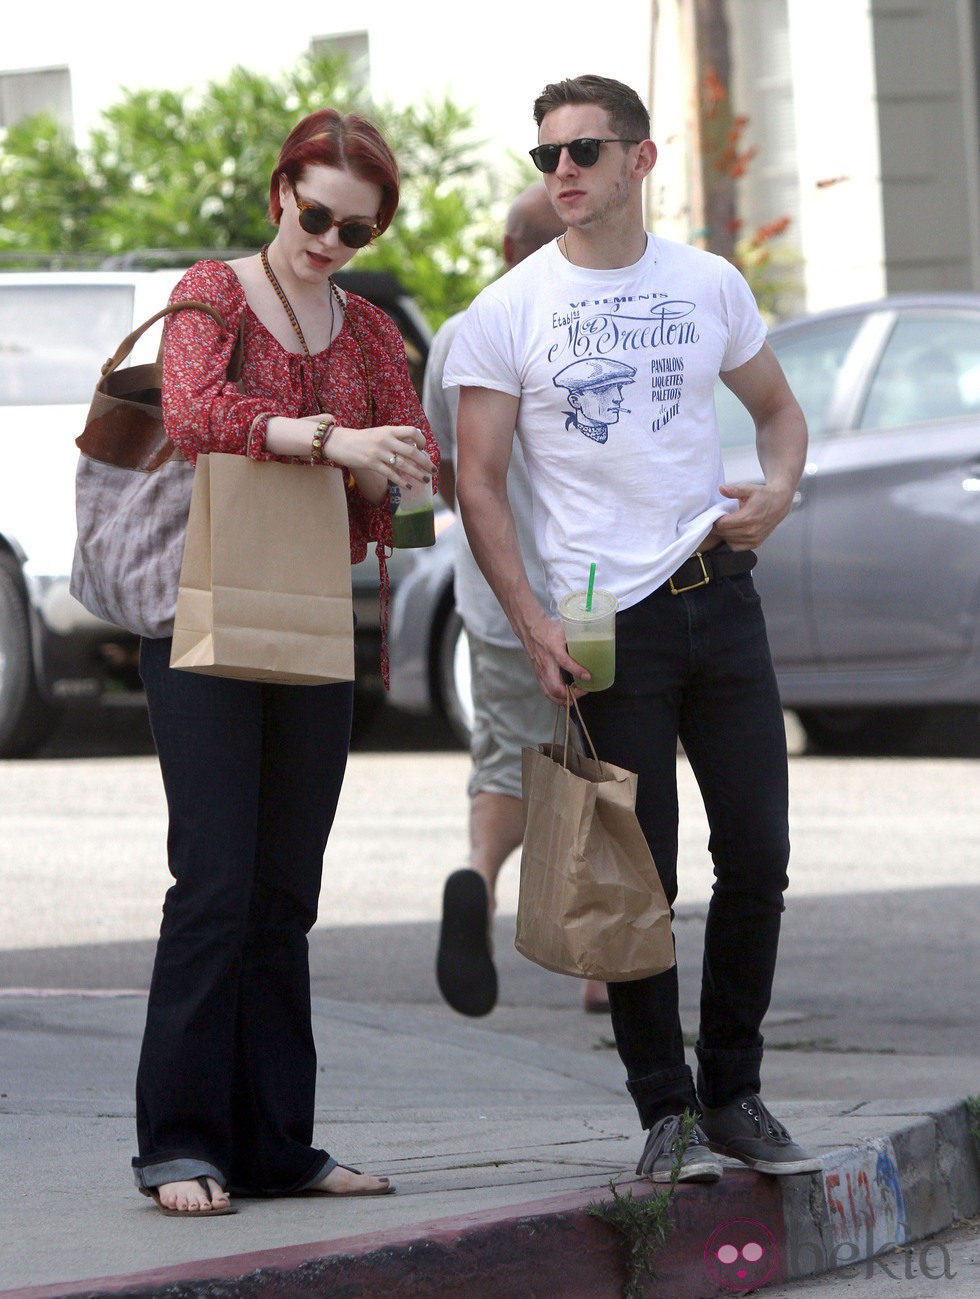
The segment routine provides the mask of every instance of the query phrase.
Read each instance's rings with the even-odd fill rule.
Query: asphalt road
[[[129,756],[154,752],[144,708],[125,702],[114,707],[85,706],[69,713],[65,723],[39,754],[40,758],[80,758],[98,756]],[[459,752],[461,747],[446,724],[434,716],[415,716],[384,705],[378,694],[368,693],[356,696],[353,750],[357,752]],[[908,742],[898,742],[892,750],[879,747],[859,756],[922,758],[980,758],[980,708],[936,708]],[[805,750],[805,739],[793,714],[786,714],[790,751],[800,756]]]

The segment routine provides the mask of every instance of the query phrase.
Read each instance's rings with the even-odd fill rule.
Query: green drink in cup
[[[615,619],[617,600],[613,593],[597,588],[569,593],[559,601],[558,609],[564,625],[567,648],[570,656],[590,673],[590,681],[577,680],[576,684],[586,691],[598,691],[607,689],[613,684],[615,676]]]
[[[432,546],[435,542],[433,488],[431,480],[422,484],[412,479],[411,485],[399,487],[392,484],[389,490],[391,499],[395,506],[392,522],[392,545],[396,548],[411,548]]]

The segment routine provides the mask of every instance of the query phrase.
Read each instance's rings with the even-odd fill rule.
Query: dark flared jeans
[[[343,778],[350,738],[352,686],[291,686],[237,681],[170,669],[170,639],[142,641],[141,669],[169,810],[168,859],[174,882],[167,892],[151,984],[137,1083],[137,1183],[146,1187],[209,1173],[224,1186],[264,1195],[301,1189],[329,1171],[335,1161],[312,1145],[316,1062],[312,1031],[307,933],[316,920],[323,857]]]
[[[610,690],[581,698],[581,711],[600,757],[638,773],[637,812],[671,907],[677,896],[678,810],[676,755],[679,737],[699,785],[710,829],[709,845],[715,876],[705,932],[698,1043],[698,1097],[712,1108],[760,1088],[761,1024],[770,1001],[789,853],[786,733],[760,603],[750,574],[714,580],[707,586],[674,596],[664,587],[616,617],[616,681]],[[685,1055],[679,1012],[676,968],[657,976],[609,985],[612,1026],[643,1127],[698,1101]]]

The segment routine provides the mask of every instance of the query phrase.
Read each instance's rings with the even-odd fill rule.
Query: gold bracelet
[[[317,424],[312,439],[310,461],[311,465],[323,464],[325,459],[324,450],[325,445],[337,425],[336,420],[331,417],[325,417]]]

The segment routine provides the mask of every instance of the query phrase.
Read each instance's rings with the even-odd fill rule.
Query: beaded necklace
[[[331,316],[333,321],[333,307],[335,301],[340,307],[342,315],[360,351],[365,378],[368,413],[367,426],[372,427],[374,416],[374,406],[370,372],[363,342],[348,315],[344,301],[332,278],[328,278],[328,283],[331,293]],[[263,245],[260,251],[260,258],[265,273],[284,310],[299,341],[306,359],[313,360],[301,327],[287,297],[271,267],[268,257],[268,245]]]

